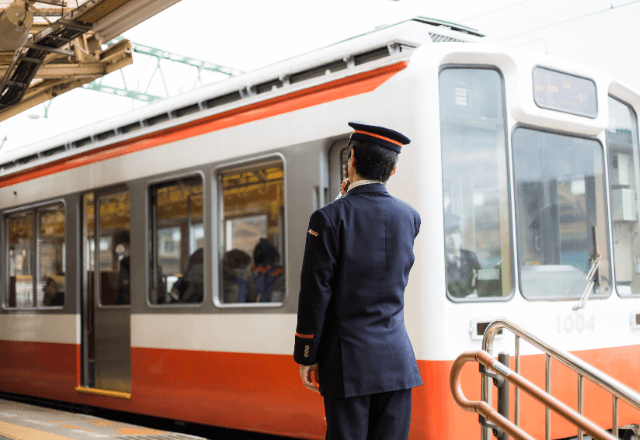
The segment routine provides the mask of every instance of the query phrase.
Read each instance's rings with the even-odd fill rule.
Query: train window
[[[8,294],[5,300],[5,306],[11,308],[25,308],[59,306],[64,305],[65,287],[65,210],[62,202],[50,205],[16,212],[7,216],[8,246]]]
[[[611,280],[607,232],[603,149],[599,141],[523,128],[518,128],[513,133],[514,163],[514,173],[516,188],[520,286],[524,296],[529,299],[565,299],[578,298],[587,290],[592,290],[591,296],[605,296],[610,292]],[[594,274],[587,279],[589,272]]]
[[[191,176],[154,185],[150,187],[152,242],[150,264],[150,280],[149,303],[156,305],[161,304],[202,303],[204,295],[204,248],[203,205],[203,180],[201,176]]]
[[[282,160],[274,160],[255,165],[221,172],[218,177],[221,205],[220,241],[221,285],[219,300],[221,304],[255,303],[282,303],[285,295],[284,258],[284,170]]]
[[[473,301],[507,299],[512,293],[512,266],[507,159],[506,131],[504,113],[503,83],[500,73],[494,69],[446,68],[440,72],[440,100],[445,252],[444,258],[448,297],[454,301]]]
[[[37,306],[63,306],[66,288],[65,277],[65,208],[61,203],[37,209],[37,224],[38,240],[37,253],[38,269]]]
[[[639,155],[637,117],[634,111],[629,105],[610,97],[609,102],[609,111],[610,121],[606,133],[608,153],[609,178],[611,194],[611,210],[613,229],[613,247],[616,270],[616,287],[620,295],[640,294],[640,246],[637,198],[640,159]]]
[[[93,303],[93,293],[96,286],[100,306],[130,306],[131,291],[130,286],[131,275],[130,264],[130,196],[127,192],[98,196],[96,201],[94,193],[89,193],[84,195],[86,251],[87,282],[89,302]]]
[[[33,281],[33,275],[35,259],[34,250],[34,215],[32,210],[12,214],[7,217],[7,230],[9,234],[8,245],[9,276],[8,297],[6,300],[6,306],[22,308],[34,306],[33,294],[34,290]]]

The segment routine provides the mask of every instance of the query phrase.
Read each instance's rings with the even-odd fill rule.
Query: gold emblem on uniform
[[[309,228],[308,233],[314,236],[318,236],[319,234],[313,230],[311,228],[310,230]]]

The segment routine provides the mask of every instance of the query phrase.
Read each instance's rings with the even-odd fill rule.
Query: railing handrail
[[[502,364],[485,351],[465,352],[454,361],[450,377],[450,387],[455,401],[463,409],[470,412],[476,412],[502,430],[512,436],[517,440],[533,440],[533,438],[519,427],[501,415],[486,402],[482,401],[468,401],[462,391],[460,379],[462,368],[468,362],[477,361],[511,383],[563,417],[598,440],[617,440],[613,436],[551,395],[543,391],[526,379]]]
[[[640,393],[639,393],[625,385],[570,353],[556,348],[547,343],[521,327],[504,318],[500,318],[491,322],[486,329],[483,338],[482,347],[489,355],[493,356],[493,342],[495,337],[500,330],[505,328],[520,337],[549,355],[569,368],[592,381],[635,408],[640,410]]]

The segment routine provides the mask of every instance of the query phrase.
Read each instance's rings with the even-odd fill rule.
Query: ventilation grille
[[[79,149],[103,141],[123,135],[130,135],[144,128],[163,123],[169,120],[175,120],[220,106],[265,93],[271,92],[288,86],[358,66],[400,53],[415,49],[417,44],[401,42],[392,42],[392,43],[361,53],[357,53],[332,62],[277,78],[255,85],[245,87],[240,90],[218,96],[177,109],[172,110],[141,120],[133,122],[98,133],[88,137],[71,141],[63,145],[56,146],[40,153],[17,159],[11,162],[0,164],[0,173],[16,166],[22,165],[71,150]],[[448,37],[436,36],[451,41],[460,41]],[[430,35],[435,42],[435,34]]]
[[[445,42],[468,42],[466,41],[446,36],[433,33],[429,33],[429,34],[431,38],[434,43]]]

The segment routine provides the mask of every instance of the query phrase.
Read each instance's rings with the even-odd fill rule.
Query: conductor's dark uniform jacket
[[[420,227],[420,216],[414,208],[390,195],[383,184],[373,183],[354,187],[343,197],[314,212],[310,219],[301,278],[297,327],[295,339],[294,358],[297,363],[305,365],[319,364],[319,386],[322,395],[332,397],[351,397],[412,388],[422,384],[414,354],[404,323],[404,291],[414,259],[413,246]]]

